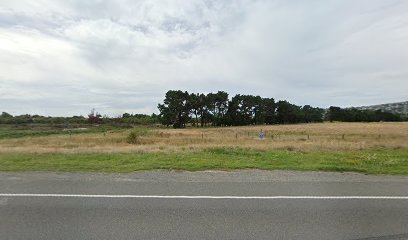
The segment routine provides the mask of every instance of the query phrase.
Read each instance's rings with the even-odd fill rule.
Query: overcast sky
[[[284,99],[299,105],[309,104],[322,107],[337,106],[357,106],[408,100],[408,1],[378,0],[328,0],[314,1],[294,0],[290,1],[256,0],[76,0],[0,0],[0,110],[15,114],[25,113],[64,116],[86,114],[93,108],[102,113],[114,116],[124,112],[147,113],[157,112],[157,106],[168,89],[178,89],[196,92],[226,91],[232,95],[239,93]]]

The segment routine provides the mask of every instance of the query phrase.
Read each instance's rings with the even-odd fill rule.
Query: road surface
[[[196,239],[384,239],[408,239],[408,177],[371,176],[349,173],[338,173],[267,171],[248,170],[233,172],[173,172],[159,171],[128,174],[83,174],[61,173],[0,173],[0,239]]]

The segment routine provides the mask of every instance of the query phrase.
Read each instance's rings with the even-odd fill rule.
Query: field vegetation
[[[0,128],[0,170],[5,171],[36,170],[67,171],[93,171],[124,172],[155,169],[173,169],[196,170],[220,169],[224,170],[249,168],[270,169],[345,171],[355,171],[368,173],[401,174],[408,174],[408,122],[396,123],[325,123],[282,125],[271,125],[236,127],[171,129],[154,127],[121,128],[92,127],[85,129],[53,129],[36,127],[31,129],[18,129],[4,126]],[[261,141],[258,136],[261,128],[266,137]]]

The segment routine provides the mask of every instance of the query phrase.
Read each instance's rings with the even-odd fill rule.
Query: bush
[[[136,132],[133,131],[129,133],[126,140],[128,142],[126,143],[133,144],[138,144],[140,141],[140,135]]]
[[[126,139],[127,143],[132,144],[139,144],[141,142],[140,139],[142,136],[146,135],[146,131],[140,130],[136,131],[133,131],[129,133]]]

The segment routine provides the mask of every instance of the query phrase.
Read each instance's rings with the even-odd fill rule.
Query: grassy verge
[[[285,170],[332,171],[351,171],[372,174],[389,174],[408,175],[408,149],[386,150],[373,150],[338,152],[314,152],[304,153],[293,151],[276,150],[272,151],[258,151],[236,148],[215,148],[196,152],[172,153],[141,153],[85,154],[20,154],[16,153],[0,154],[0,171],[50,171],[91,172],[95,171],[102,172],[130,172],[142,170],[167,169],[196,171],[201,170],[227,170],[246,169]]]

